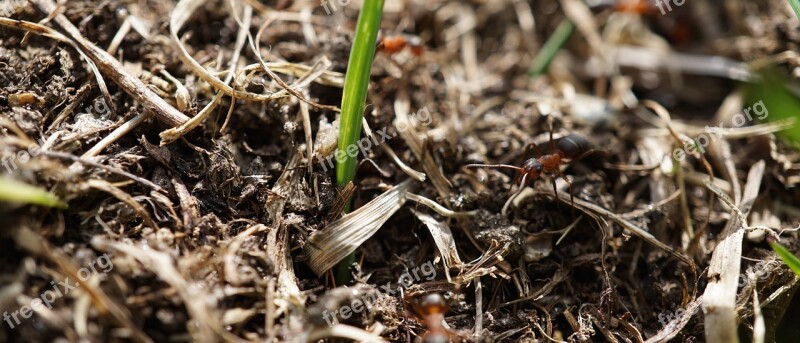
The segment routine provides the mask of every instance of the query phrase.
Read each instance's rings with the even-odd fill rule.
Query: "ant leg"
[[[597,150],[591,149],[582,153],[578,156],[573,158],[570,158],[569,162],[565,163],[568,165],[578,161],[596,152],[597,152]]]
[[[536,154],[535,156],[532,156],[537,158],[542,156],[543,155],[541,150],[535,142],[532,142],[526,146],[525,153],[525,158],[528,158],[529,154],[531,148],[533,148]]]
[[[559,203],[557,188],[555,178],[550,178],[553,188],[557,207],[560,211],[560,201]]]
[[[567,178],[564,174],[560,174],[561,178],[568,184],[569,188],[570,197],[571,201],[572,215],[573,219],[575,216],[574,195],[573,190],[573,186],[572,181]]]

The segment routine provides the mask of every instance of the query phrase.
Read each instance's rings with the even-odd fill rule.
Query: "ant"
[[[389,55],[393,55],[401,51],[408,46],[410,49],[413,55],[418,57],[422,55],[423,49],[421,38],[417,36],[408,34],[399,34],[395,35],[385,36],[379,38],[377,49]]]
[[[449,309],[445,300],[439,293],[431,293],[415,301],[410,301],[414,311],[423,322],[428,329],[426,333],[421,336],[423,343],[443,343],[450,342],[448,331],[442,325],[445,315]]]
[[[528,184],[528,182],[533,182],[543,175],[550,178],[556,197],[558,193],[555,180],[555,177],[561,177],[569,185],[571,203],[574,212],[574,198],[572,186],[572,182],[562,173],[560,168],[561,164],[568,165],[589,155],[595,151],[589,148],[589,143],[583,138],[577,135],[571,134],[560,139],[556,142],[553,138],[553,131],[551,126],[550,135],[550,141],[551,153],[547,154],[543,154],[537,145],[533,142],[526,147],[526,155],[528,155],[529,149],[533,147],[539,157],[533,157],[526,160],[521,167],[511,165],[503,164],[488,165],[484,164],[470,164],[465,167],[472,168],[502,168],[515,170],[519,172],[516,182],[520,183],[520,190],[524,189]]]
[[[643,15],[646,14],[653,14],[654,8],[647,1],[641,0],[618,0],[614,7],[615,11],[625,13],[631,13]]]

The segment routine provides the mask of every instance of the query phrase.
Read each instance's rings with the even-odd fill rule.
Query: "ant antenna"
[[[489,168],[506,169],[510,169],[518,171],[522,171],[524,169],[523,168],[510,165],[502,164],[489,165],[487,164],[470,164],[465,166],[465,167],[470,168]]]

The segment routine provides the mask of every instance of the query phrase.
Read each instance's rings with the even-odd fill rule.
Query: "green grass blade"
[[[366,0],[358,19],[353,46],[350,55],[345,77],[337,154],[344,154],[345,158],[337,161],[336,176],[338,185],[343,186],[354,179],[358,157],[347,156],[347,148],[356,144],[361,134],[361,125],[370,77],[371,69],[376,48],[376,42],[382,16],[383,0]]]
[[[575,26],[570,20],[565,18],[561,21],[556,29],[541,48],[540,50],[532,62],[528,72],[528,76],[533,77],[545,73],[556,54],[566,42],[569,38],[574,30]]]
[[[800,18],[800,0],[789,0],[789,2],[799,20]]]
[[[348,147],[355,146],[361,135],[361,127],[371,70],[376,48],[377,37],[381,22],[384,0],[365,0],[358,18],[355,35],[346,73],[342,101],[337,156],[343,156],[342,160],[337,158],[336,179],[338,185],[343,186],[354,180],[358,157],[348,155]],[[349,280],[349,274],[348,267],[355,259],[354,255],[350,255],[341,262],[337,268],[336,278],[339,284],[344,283]],[[349,199],[344,211],[349,211],[350,206]]]
[[[772,248],[779,256],[789,267],[796,275],[800,276],[800,259],[797,257],[776,241],[770,238],[769,243]]]
[[[11,178],[5,177],[0,177],[0,201],[38,205],[50,207],[65,208],[68,206],[56,196],[50,193],[45,190]]]
[[[746,113],[751,112],[754,120],[765,120],[771,122],[776,122],[797,119],[800,108],[800,99],[797,95],[798,84],[782,75],[778,71],[772,70],[765,70],[759,74],[758,81],[747,85],[747,94]],[[778,136],[791,141],[796,144],[800,143],[800,125],[796,124],[795,125],[779,132]]]

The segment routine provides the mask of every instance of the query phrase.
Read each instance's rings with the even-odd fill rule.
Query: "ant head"
[[[446,301],[440,294],[436,293],[432,293],[423,297],[420,301],[420,305],[426,308],[433,309],[443,309],[447,307]]]
[[[532,179],[538,178],[543,169],[543,166],[541,162],[535,158],[531,158],[526,160],[522,168],[522,172],[529,175]]]

